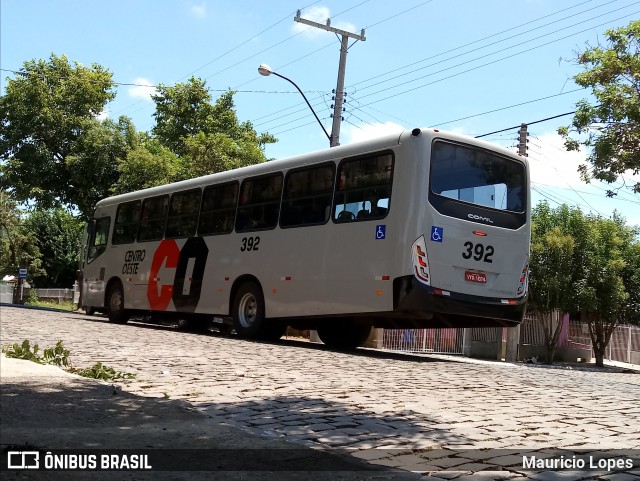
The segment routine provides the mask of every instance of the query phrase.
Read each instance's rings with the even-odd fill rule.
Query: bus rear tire
[[[364,344],[371,332],[372,327],[368,325],[363,325],[357,324],[351,321],[341,322],[334,322],[328,321],[327,324],[318,326],[317,331],[320,340],[331,349],[348,350],[352,350]]]
[[[109,289],[107,299],[107,308],[108,318],[111,323],[124,324],[128,322],[129,318],[129,313],[124,308],[124,294],[122,286],[119,282],[115,282]]]

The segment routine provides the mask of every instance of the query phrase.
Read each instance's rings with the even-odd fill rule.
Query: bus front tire
[[[107,299],[108,305],[107,303],[108,318],[111,323],[124,324],[129,320],[129,314],[124,308],[124,295],[122,285],[119,283],[115,283],[110,287]]]
[[[370,335],[372,327],[367,325],[359,325],[351,321],[345,322],[329,322],[327,324],[318,326],[317,331],[320,340],[331,349],[348,350],[352,350],[362,345]]]
[[[265,318],[264,297],[260,288],[255,282],[248,282],[241,285],[234,297],[232,312],[233,323],[235,331],[240,337],[245,338],[254,339],[258,337],[260,330]]]
[[[256,339],[270,341],[278,340],[282,336],[286,330],[287,325],[276,319],[267,320],[265,317],[265,306],[263,293],[259,285],[254,282],[245,282],[239,289],[234,297],[232,312],[233,325],[237,335],[246,339]]]

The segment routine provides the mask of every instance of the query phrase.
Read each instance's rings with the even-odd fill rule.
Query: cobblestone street
[[[88,367],[99,361],[119,371],[137,374],[135,380],[125,381],[122,388],[142,396],[183,399],[211,418],[246,429],[263,437],[283,438],[299,444],[319,445],[352,450],[353,455],[378,463],[425,474],[425,479],[478,479],[481,470],[481,479],[584,479],[580,475],[563,472],[564,477],[553,477],[543,469],[523,472],[522,455],[552,456],[552,450],[640,450],[640,376],[636,373],[584,370],[398,354],[363,349],[351,354],[330,351],[319,345],[287,340],[272,344],[251,342],[216,333],[196,334],[165,327],[131,322],[126,325],[113,325],[98,316],[1,307],[1,345],[29,339],[43,349],[62,339],[75,367]],[[630,470],[602,478],[613,480],[640,479],[639,465]]]

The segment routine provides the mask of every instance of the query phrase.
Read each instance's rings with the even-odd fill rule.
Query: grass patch
[[[49,301],[31,300],[31,299],[25,303],[25,305],[35,307],[48,308],[64,310],[69,311],[77,311],[77,305],[71,301],[66,300],[60,301],[62,302]]]

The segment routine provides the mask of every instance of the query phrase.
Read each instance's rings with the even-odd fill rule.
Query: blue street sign
[[[19,279],[25,279],[27,278],[27,274],[28,272],[26,268],[19,268],[18,275]]]

